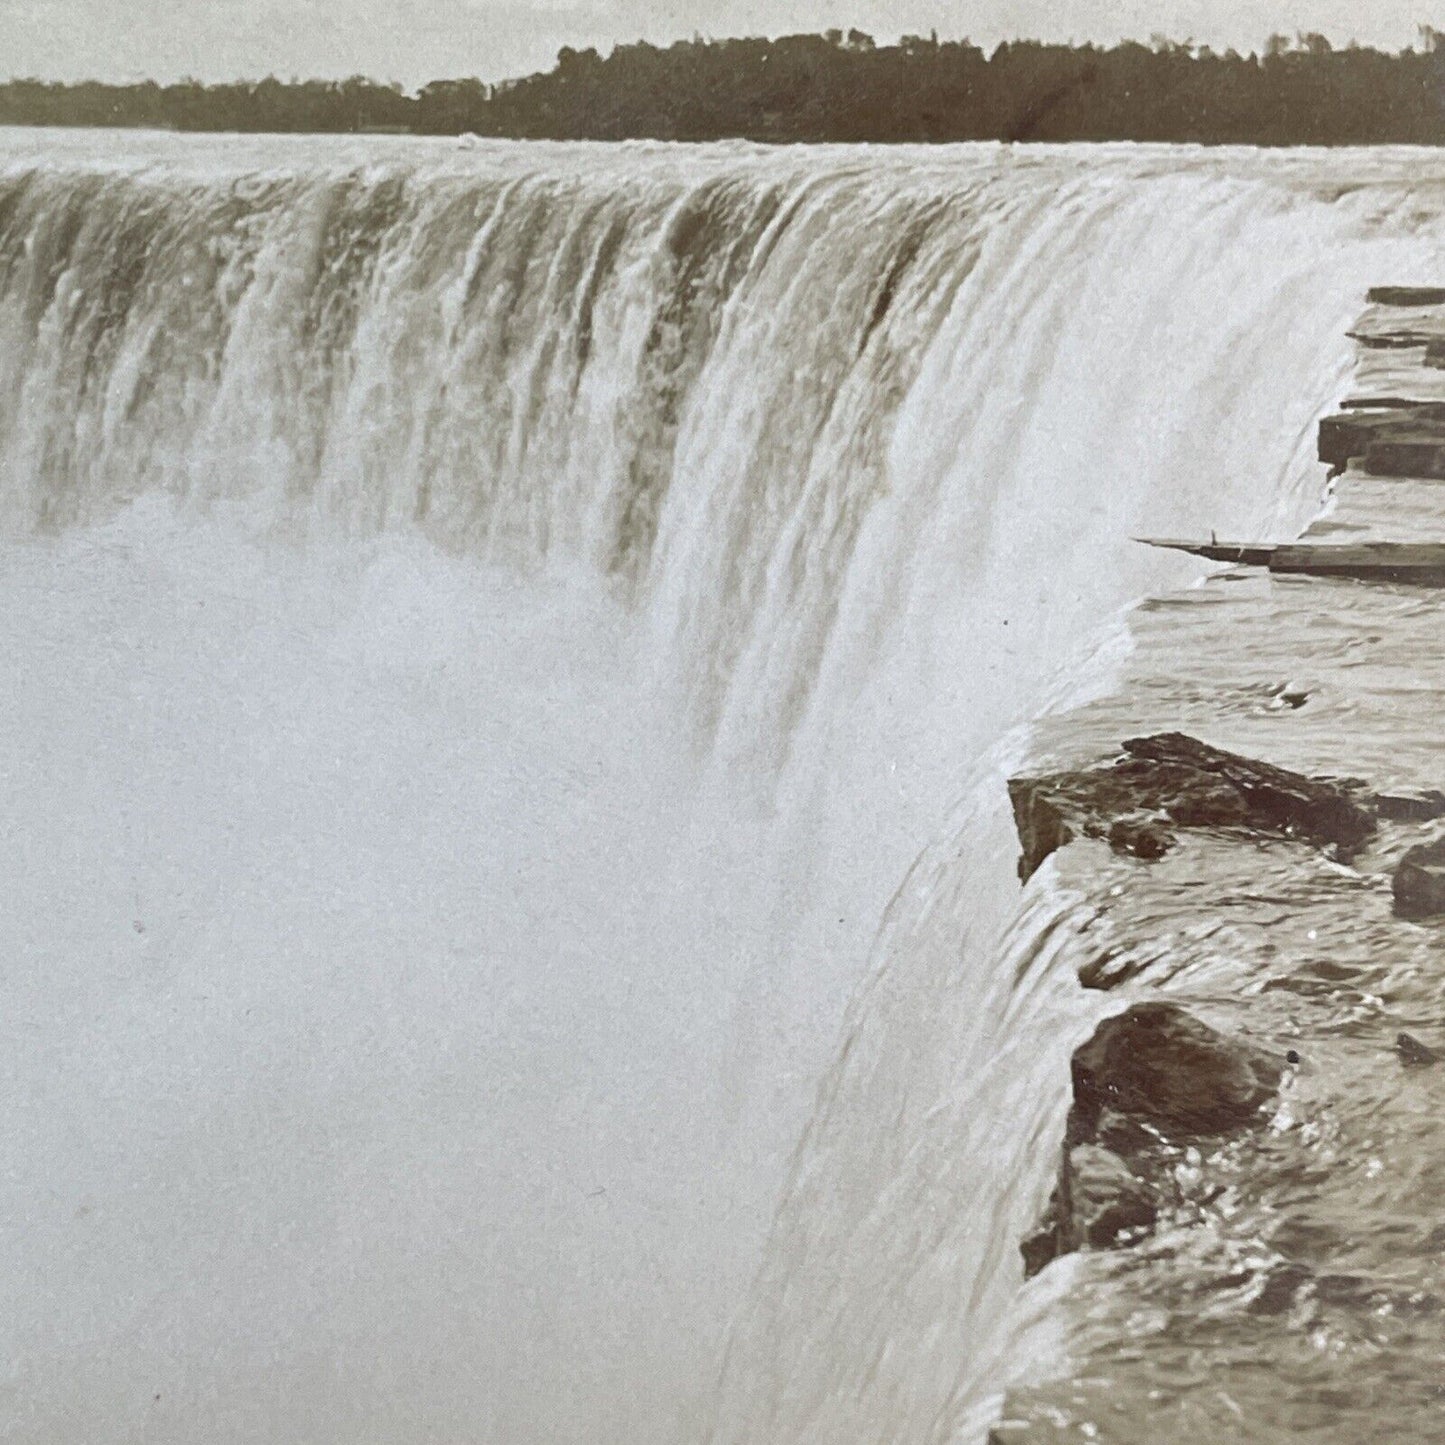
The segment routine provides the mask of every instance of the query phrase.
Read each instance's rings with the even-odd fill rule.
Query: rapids
[[[1001,779],[1036,716],[1108,691],[1129,649],[1121,609],[1202,569],[1129,544],[1131,532],[1291,533],[1319,504],[1312,426],[1347,383],[1350,323],[1369,283],[1436,276],[1445,228],[1445,159],[1406,152],[1269,155],[1165,149],[619,147],[12,133],[0,137],[0,809],[4,809],[0,1219],[0,1435],[26,1441],[825,1442],[973,1441],[1044,1336],[1019,1296],[1017,1241],[1048,1187],[1069,1051],[1092,1017],[1071,982],[1079,902],[1064,888],[1019,899]]]

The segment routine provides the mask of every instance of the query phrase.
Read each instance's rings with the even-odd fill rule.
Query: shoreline
[[[1394,1411],[1380,1437],[1430,1439],[1429,1339],[1412,1325],[1443,1308],[1428,1250],[1432,1236],[1412,1175],[1430,1166],[1412,1153],[1428,1137],[1420,1096],[1435,1076],[1434,983],[1416,961],[1434,950],[1433,856],[1445,799],[1430,788],[1430,755],[1404,727],[1389,737],[1390,705],[1353,723],[1360,748],[1318,716],[1330,709],[1350,717],[1353,657],[1294,656],[1297,673],[1242,700],[1234,681],[1258,669],[1251,648],[1269,627],[1284,661],[1295,643],[1359,607],[1370,611],[1369,647],[1387,650],[1415,713],[1429,712],[1433,678],[1408,678],[1414,646],[1389,634],[1392,620],[1427,629],[1440,593],[1412,584],[1284,576],[1234,566],[1210,576],[1194,597],[1170,594],[1143,605],[1158,626],[1111,702],[1045,721],[1029,771],[1011,781],[1025,877],[1042,866],[1088,897],[1098,924],[1076,971],[1083,990],[1110,992],[1119,1005],[1074,1056],[1072,1101],[1054,1196],[1034,1239],[1020,1242],[1032,1276],[1066,1253],[1078,1261],[1065,1293],[1073,1376],[1013,1388],[989,1437],[991,1445],[1031,1445],[1092,1438],[1131,1443],[1201,1432],[1211,1440],[1283,1441],[1306,1423],[1322,1441],[1364,1439],[1370,1409]],[[1321,423],[1321,462],[1339,467],[1338,489],[1304,534],[1325,551],[1343,531],[1347,543],[1431,526],[1433,475],[1405,475],[1421,451],[1339,456],[1340,417]],[[1167,721],[1149,695],[1169,673],[1190,676],[1195,691],[1181,742],[1149,738],[1117,744]],[[1436,325],[1439,297],[1398,322],[1379,306],[1360,351],[1428,348],[1404,323]],[[1384,1348],[1406,1383],[1382,1406],[1379,1379],[1361,1364],[1356,1400],[1321,1382]],[[1327,797],[1341,831],[1327,838],[1318,814],[1280,812],[1279,794],[1296,788],[1301,810]],[[1364,1159],[1330,1147],[1359,1132]],[[1391,985],[1366,988],[1361,976],[1384,969]],[[1191,749],[1195,737],[1245,755]],[[1370,1078],[1369,1108],[1361,1108],[1359,1068]],[[1387,427],[1397,410],[1384,398],[1377,405]],[[1323,1396],[1333,1397],[1332,1417],[1316,1419]],[[1394,1232],[1372,1237],[1380,1212]]]

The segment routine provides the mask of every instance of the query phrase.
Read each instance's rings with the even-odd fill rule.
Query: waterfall
[[[0,136],[0,534],[12,699],[0,713],[15,946],[0,1005],[24,1025],[0,1105],[17,1158],[0,1182],[10,1369],[0,1420],[26,1438],[808,1442],[976,1439],[1011,1368],[1018,1234],[1048,1183],[1069,1047],[1089,1022],[1070,963],[1090,920],[1042,874],[1020,905],[1001,781],[1039,711],[1110,679],[1114,620],[1134,598],[1198,575],[1191,561],[1131,546],[1131,533],[1288,531],[1319,498],[1312,425],[1346,385],[1349,325],[1367,283],[1435,273],[1440,188],[1416,158],[1149,149],[618,147],[76,135]]]

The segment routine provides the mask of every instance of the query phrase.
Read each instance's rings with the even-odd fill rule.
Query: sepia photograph
[[[47,1445],[1434,1445],[1445,1433],[1445,36],[1403,0],[1057,0],[779,0],[4,0],[0,36],[0,1442]]]

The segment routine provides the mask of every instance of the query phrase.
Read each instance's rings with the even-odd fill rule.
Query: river
[[[1021,1308],[1018,1244],[1048,1192],[1066,1100],[1068,1055],[1099,1012],[1075,985],[1077,893],[1045,882],[1020,900],[1003,778],[1035,749],[1033,723],[1117,693],[1140,646],[1131,604],[1193,584],[1206,566],[1132,545],[1135,534],[1293,535],[1321,505],[1313,426],[1349,384],[1351,327],[1371,283],[1437,278],[1445,227],[1445,157],[1419,152],[1264,153],[1171,148],[612,146],[8,132],[0,137],[0,756],[3,1081],[0,1434],[22,1441],[731,1442],[977,1442],[1009,1385],[1067,1333]]]

